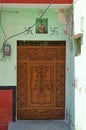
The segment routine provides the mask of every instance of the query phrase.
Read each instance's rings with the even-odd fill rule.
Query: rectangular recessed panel
[[[29,64],[28,65],[28,79],[29,83],[28,81],[29,91],[28,89],[29,95],[29,107],[38,107],[38,106],[42,108],[45,107],[53,107],[54,101],[54,80],[53,82],[54,70],[53,72],[54,68],[54,64],[53,63],[39,62],[34,62]]]
[[[28,103],[27,105],[28,101],[27,103],[28,99],[28,93],[27,93],[28,91],[27,80],[28,82],[27,77],[27,63],[25,62],[19,62],[18,65],[17,69],[18,67],[18,73],[19,71],[18,76],[18,82],[17,86],[18,84],[17,93],[17,100],[18,98],[17,103],[18,108],[27,108]]]

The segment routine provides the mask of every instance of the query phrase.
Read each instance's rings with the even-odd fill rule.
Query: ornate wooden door
[[[18,46],[18,77],[17,96],[17,119],[64,119],[65,113],[65,44],[56,44],[58,45],[39,46],[41,45],[35,46],[28,45],[30,46],[21,46],[23,45]]]

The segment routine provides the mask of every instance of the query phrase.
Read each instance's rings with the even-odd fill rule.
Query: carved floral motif
[[[54,60],[54,61],[58,60],[63,61],[61,60],[65,60],[65,47],[45,47],[47,46],[40,47],[36,46],[35,48],[35,46],[33,47],[29,46],[31,47],[19,47],[18,50],[18,60],[25,61],[30,61],[31,59],[31,61],[35,60],[36,61],[41,61],[39,60],[44,61],[45,60],[50,61]]]
[[[63,46],[19,46],[18,49],[18,79],[17,98],[18,99],[17,106],[17,118],[20,119],[63,119],[65,114],[65,110],[64,106],[65,102],[65,46],[61,45]]]

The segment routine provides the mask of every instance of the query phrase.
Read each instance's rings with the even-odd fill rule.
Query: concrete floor
[[[8,130],[71,130],[68,124],[63,120],[20,120],[22,121],[10,122],[8,126]]]

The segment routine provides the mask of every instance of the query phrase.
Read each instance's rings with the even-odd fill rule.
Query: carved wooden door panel
[[[64,119],[65,111],[65,45],[59,45],[55,46],[18,46],[18,77],[17,96],[17,119]]]

